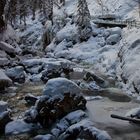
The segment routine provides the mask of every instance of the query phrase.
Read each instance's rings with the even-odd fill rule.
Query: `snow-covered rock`
[[[10,111],[8,109],[8,103],[3,101],[0,101],[0,133],[4,132],[6,124],[10,122],[11,121],[12,121],[10,114]]]
[[[98,130],[100,129],[95,128],[93,122],[92,122],[88,119],[87,118],[87,114],[80,110],[78,110],[71,113],[70,113],[60,120],[53,129],[52,129],[50,134],[43,135],[39,135],[34,138],[34,140],[54,140],[56,139],[61,140],[72,139],[76,139],[80,138],[87,139],[106,140],[111,140],[111,137],[104,131]]]
[[[86,108],[86,101],[83,96],[82,96],[78,94],[71,94],[67,92],[65,93],[61,93],[61,96],[59,96],[60,92],[58,95],[54,94],[51,94],[51,98],[49,95],[40,96],[38,100],[36,102],[35,106],[31,107],[27,112],[26,110],[25,117],[25,121],[29,123],[40,123],[43,127],[47,128],[54,124],[56,120],[60,119],[61,118],[66,115],[66,114],[76,110],[82,109],[83,110],[87,109]],[[36,100],[36,99],[32,97],[32,98]]]
[[[5,66],[9,64],[11,62],[6,58],[0,58],[0,66]]]
[[[11,122],[10,122],[6,125],[5,132],[6,135],[15,135],[25,133],[29,133],[37,130],[41,127],[36,124],[27,123],[22,120],[16,120]]]
[[[131,109],[129,112],[127,112],[125,116],[128,117],[130,117],[140,119],[140,107],[136,108]]]
[[[0,33],[0,41],[7,42],[9,43],[7,44],[16,45],[18,44],[16,43],[20,40],[19,39],[14,29],[9,25],[8,24],[6,30],[3,31],[5,32]]]
[[[111,34],[109,35],[113,35],[116,34],[120,36],[121,36],[122,32],[122,29],[119,27],[116,27],[112,28],[105,30]]]
[[[73,82],[72,81],[65,78],[55,78],[50,80],[49,80],[46,85],[43,91],[43,94],[49,96],[54,97],[52,96],[57,96],[55,95],[62,97],[60,96],[64,96],[65,93],[76,94],[78,95],[81,92],[79,87]]]
[[[0,89],[4,89],[6,87],[11,85],[12,84],[12,80],[4,73],[2,69],[0,69]]]
[[[0,101],[0,113],[6,111],[8,108],[8,103],[3,101]]]
[[[119,42],[120,40],[120,35],[116,34],[112,34],[114,35],[111,35],[107,38],[106,43],[109,45],[113,45]]]
[[[84,139],[88,139],[103,140],[111,140],[111,137],[104,131],[102,131],[94,127],[93,123],[89,120],[87,119],[83,119],[83,120],[77,123],[70,126],[64,133],[60,135],[58,139],[60,140],[73,139],[77,139],[79,138]]]
[[[53,135],[49,134],[45,135],[40,135],[36,136],[33,140],[55,140],[56,139]]]
[[[55,41],[57,44],[61,42],[65,39],[67,41],[72,41],[76,42],[78,38],[77,37],[77,31],[76,33],[77,29],[74,23],[72,26],[69,22],[65,27],[56,34]]]
[[[55,129],[54,127],[51,131],[51,134],[41,135],[36,136],[34,139],[35,140],[41,140],[45,139],[48,140],[46,139],[50,140],[48,139],[52,140],[58,138],[58,136],[64,132],[68,127],[76,123],[77,123],[83,119],[87,117],[87,114],[81,110],[77,110],[77,111],[72,112],[68,114],[64,117],[56,124]]]
[[[27,68],[26,71],[32,74],[39,74],[39,73],[42,69],[42,65],[36,65],[30,68]]]
[[[40,82],[41,80],[42,74],[34,74],[30,76],[29,79],[31,82]]]
[[[6,58],[7,56],[6,52],[2,50],[0,50],[0,58]]]
[[[61,64],[67,64],[67,63],[72,65],[73,63],[68,60],[64,59],[60,59],[50,58],[38,58],[40,59],[35,58],[33,59],[23,60],[21,63],[26,67],[28,68],[29,66],[29,68],[41,65],[45,66],[44,67],[49,69],[50,66],[51,67],[58,67],[56,66],[61,67]],[[51,69],[53,68],[50,68]]]
[[[6,74],[15,82],[24,83],[25,81],[26,74],[23,67],[21,66],[17,66],[6,70]]]
[[[0,49],[8,53],[10,53],[15,54],[16,52],[15,48],[9,44],[5,42],[1,41],[0,44]]]

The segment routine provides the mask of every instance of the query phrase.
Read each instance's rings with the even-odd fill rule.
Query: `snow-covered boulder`
[[[64,50],[68,50],[68,49],[73,47],[73,42],[72,41],[68,42],[64,39],[64,40],[57,45],[56,46],[54,52],[55,54]]]
[[[10,122],[11,121],[13,120],[10,118],[10,111],[8,109],[8,103],[3,101],[0,101],[0,133],[4,132],[6,124]]]
[[[125,116],[128,117],[130,117],[140,119],[140,107],[135,108],[132,109],[128,112],[127,112]]]
[[[60,65],[71,65],[69,64],[73,65],[73,63],[68,60],[64,59],[60,59],[50,58],[38,58],[40,59],[35,58],[34,59],[30,59],[24,60],[21,62],[25,67],[30,68],[43,65],[44,69],[52,69],[53,66],[53,68],[57,67],[58,68],[62,66]]]
[[[42,74],[41,73],[39,74],[34,74],[29,77],[29,80],[32,82],[40,82],[41,80]]]
[[[113,45],[119,42],[120,40],[120,35],[116,34],[112,34],[114,35],[110,35],[107,39],[106,41],[108,45]]]
[[[106,30],[112,35],[115,34],[118,34],[120,37],[122,33],[122,29],[119,27],[113,27],[115,28],[110,28]]]
[[[36,136],[33,140],[56,140],[56,139],[53,135],[49,134],[45,135],[40,135]]]
[[[57,120],[61,118],[66,115],[66,114],[76,110],[82,109],[83,110],[87,109],[86,108],[86,101],[83,96],[76,94],[71,94],[67,92],[65,93],[61,93],[64,95],[59,96],[59,94],[57,95],[51,95],[51,97],[50,97],[46,95],[39,97],[39,98],[36,102],[35,106],[31,107],[25,114],[25,118],[24,120],[29,123],[37,123],[41,124],[41,126],[49,128],[47,127],[49,127]]]
[[[5,51],[1,50],[0,51],[0,58],[6,58],[7,57],[7,53]]]
[[[17,66],[6,70],[6,73],[8,76],[9,77],[15,82],[24,83],[25,81],[26,74],[23,67],[21,66]]]
[[[77,35],[78,37],[77,33],[77,29],[75,25],[73,24],[72,26],[69,22],[64,28],[61,28],[63,29],[59,31],[56,35],[55,40],[56,44],[58,44],[64,40],[65,39],[67,41],[72,41],[77,42],[77,38],[78,40]]]
[[[4,89],[6,87],[11,85],[12,84],[12,80],[4,73],[2,69],[0,69],[0,89]]]
[[[111,140],[111,138],[108,134],[107,132],[100,130],[94,127],[94,126],[93,122],[92,122],[84,116],[81,118],[80,116],[77,122],[76,120],[74,123],[69,122],[69,118],[68,120],[66,119],[70,117],[68,116],[71,115],[72,115],[78,118],[79,114],[79,113],[84,114],[83,112],[79,111],[75,112],[73,112],[69,114],[61,120],[60,121],[56,126],[56,127],[52,129],[50,134],[43,135],[39,135],[34,138],[34,140],[56,140],[56,139],[60,140],[64,140],[71,139],[69,140],[81,139],[92,140],[90,139],[97,140]],[[77,115],[74,113],[78,113]]]
[[[29,73],[34,74],[39,74],[40,72],[41,70],[42,72],[42,65],[36,65],[30,68],[28,68],[25,70]]]
[[[106,133],[108,132],[102,131],[94,127],[93,123],[89,120],[87,119],[85,119],[77,123],[70,126],[64,133],[60,135],[58,139],[61,140],[72,139],[76,139],[80,138],[81,139],[85,139],[90,140],[88,139],[103,140],[111,140],[111,137]]]
[[[72,63],[68,61],[67,62],[63,62],[63,61],[59,63],[53,63],[53,62],[47,65],[45,65],[44,69],[43,67],[44,71],[43,69],[41,79],[43,82],[47,82],[49,79],[61,77],[63,76],[64,77],[68,75],[69,75],[70,72],[73,72],[73,67]]]
[[[18,44],[16,43],[20,40],[19,39],[17,35],[15,30],[9,25],[8,24],[6,30],[3,31],[5,32],[1,32],[0,35],[0,41],[8,42],[9,44],[13,44],[11,45]]]
[[[77,94],[80,94],[81,91],[79,87],[72,81],[65,78],[53,78],[55,79],[50,79],[47,83],[43,91],[43,94],[49,96],[53,97],[54,96],[58,96],[63,97],[65,93],[75,94],[79,95]]]
[[[3,101],[0,101],[0,113],[6,111],[8,108],[8,103]]]
[[[41,74],[42,76],[41,75],[41,80],[44,82],[46,82],[51,78],[61,77],[61,74],[67,75],[68,74],[73,70],[74,63],[70,62],[69,60],[63,59],[47,58],[41,58],[39,59],[32,59],[24,60],[21,62],[25,67],[27,72],[29,72],[31,74]]]
[[[83,119],[87,117],[87,114],[81,110],[77,110],[77,111],[72,112],[68,114],[64,117],[56,124],[55,129],[54,127],[51,131],[51,134],[41,135],[36,136],[34,139],[35,140],[41,140],[45,139],[46,140],[50,140],[48,139],[52,140],[54,139],[54,140],[60,136],[58,135],[60,135],[64,132],[65,132],[66,129],[72,125],[79,122]]]
[[[29,133],[37,130],[41,127],[36,124],[27,123],[22,120],[16,120],[11,122],[10,122],[6,125],[5,130],[5,134],[8,135],[15,135],[25,133]]]
[[[11,62],[6,58],[0,58],[0,66],[5,66],[9,64]]]
[[[28,68],[29,66],[29,68],[43,64],[42,63],[42,59],[26,59],[28,60],[24,60],[21,62],[24,66]]]
[[[15,48],[9,44],[5,42],[1,41],[0,44],[0,49],[6,52],[11,54],[15,54],[16,52]]]
[[[102,87],[106,87],[107,86],[107,82],[101,77],[95,74],[94,72],[90,71],[85,71],[85,74],[83,79],[88,82],[92,82],[90,81],[94,82],[95,81],[97,85],[98,85]]]

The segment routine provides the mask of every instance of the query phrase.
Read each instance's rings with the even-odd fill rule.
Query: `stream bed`
[[[112,94],[105,92],[105,93],[101,91],[93,92],[95,91],[87,91],[83,90],[83,91],[85,98],[90,99],[88,100],[87,101],[87,108],[86,112],[97,128],[107,131],[109,133],[113,140],[138,140],[140,137],[140,126],[124,121],[111,118],[110,115],[113,114],[124,116],[129,110],[134,108],[139,107],[139,103],[132,99],[127,101],[128,100],[123,100],[125,96],[120,99],[120,95],[114,94],[114,97]],[[42,91],[45,85],[44,84],[40,82],[41,83],[27,83],[22,85],[18,85],[16,91],[16,93],[11,93],[10,91],[6,91],[9,93],[3,94],[0,98],[0,100],[3,100],[9,103],[9,106],[12,111],[12,114],[13,118],[22,118],[24,114],[24,113],[28,108],[28,106],[26,106],[26,102],[24,100],[25,95],[26,95],[30,93],[36,96],[38,96],[42,95]],[[32,136],[24,135],[19,137],[18,136],[2,138],[2,136],[0,139],[3,140],[21,140],[32,139]],[[70,77],[70,79],[75,80],[81,80],[83,76],[83,73],[73,73]],[[95,97],[99,95],[101,98],[94,99],[93,97]]]

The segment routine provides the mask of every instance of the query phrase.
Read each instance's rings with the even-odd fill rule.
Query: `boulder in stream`
[[[8,103],[3,101],[0,101],[0,133],[2,133],[6,130],[5,129],[6,124],[10,122],[11,121],[12,121],[10,114],[10,110],[8,110]]]
[[[55,139],[62,140],[73,140],[77,139],[96,140],[111,140],[111,137],[104,131],[98,130],[100,129],[95,128],[93,122],[90,121],[87,117],[86,113],[81,110],[77,110],[77,111],[72,112],[67,115],[58,122],[53,129],[52,129],[50,134],[43,135],[39,135],[34,138],[34,140],[57,140]]]
[[[81,90],[77,84],[76,84],[72,81],[65,78],[52,78],[54,79],[50,79],[47,83],[43,91],[43,94],[51,97],[58,96],[63,98],[65,93],[75,94],[76,95],[80,95],[81,91]]]
[[[86,101],[82,95],[79,87],[73,82],[72,81],[65,78],[55,78],[48,81],[44,89],[43,96],[39,97],[39,98],[36,102],[35,106],[28,110],[25,114],[25,121],[29,123],[35,123],[39,122],[43,127],[47,127],[53,124],[56,120],[61,118],[66,115],[66,114],[79,109],[85,110],[86,108]]]
[[[6,70],[6,74],[15,82],[24,83],[25,82],[26,74],[23,67],[21,66],[17,66]]]
[[[9,44],[5,42],[1,41],[0,44],[0,49],[10,54],[15,54],[16,52],[15,48]]]
[[[10,86],[12,84],[12,80],[6,75],[2,69],[0,69],[0,90],[4,90],[6,86],[7,87]]]
[[[39,129],[40,127],[40,126],[36,124],[31,124],[30,122],[30,124],[25,122],[22,120],[14,120],[16,121],[12,121],[7,124],[5,130],[5,134],[8,135],[16,135],[24,133],[33,133],[33,131],[35,131]]]

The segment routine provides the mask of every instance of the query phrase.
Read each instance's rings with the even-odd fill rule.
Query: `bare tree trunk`
[[[0,30],[2,30],[5,26],[4,18],[3,18],[5,3],[6,5],[6,0],[1,0],[0,3]]]

